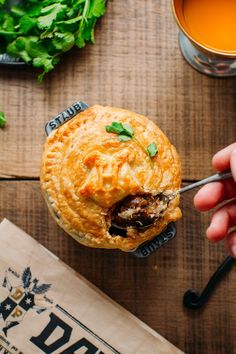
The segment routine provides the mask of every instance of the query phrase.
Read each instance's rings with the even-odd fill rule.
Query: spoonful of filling
[[[227,179],[232,178],[232,173],[228,171],[223,173],[218,173],[214,175],[192,184],[186,186],[177,191],[171,192],[161,192],[155,195],[149,193],[137,195],[132,195],[128,196],[118,203],[116,205],[112,212],[111,218],[112,222],[112,226],[122,230],[131,227],[138,229],[143,229],[147,228],[151,226],[157,221],[161,218],[167,209],[170,201],[180,194],[208,183]]]
[[[161,193],[155,196],[151,194],[136,195],[134,196],[130,195],[117,204],[115,208],[112,213],[112,222],[113,226],[123,229],[129,227],[140,228],[144,228],[149,226],[159,219],[163,214],[167,208],[170,200],[168,196],[163,193]]]

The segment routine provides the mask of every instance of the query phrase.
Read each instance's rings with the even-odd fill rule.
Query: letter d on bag
[[[67,343],[68,343],[71,335],[72,329],[69,325],[62,320],[53,313],[52,313],[48,316],[50,316],[50,321],[40,334],[39,336],[35,337],[31,337],[30,341],[39,348],[45,353],[48,354],[52,353],[60,348]],[[53,333],[56,329],[58,327],[60,327],[64,332],[62,336],[54,341],[54,342],[48,345],[46,344],[45,343]]]

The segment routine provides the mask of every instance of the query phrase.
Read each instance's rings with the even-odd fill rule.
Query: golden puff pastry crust
[[[45,199],[52,214],[59,225],[77,241],[87,246],[98,248],[120,249],[124,251],[130,251],[159,234],[170,222],[178,220],[181,216],[181,212],[179,208],[179,196],[170,202],[163,216],[150,227],[143,230],[139,230],[131,227],[128,228],[126,237],[109,233],[111,225],[111,212],[116,204],[129,195],[141,195],[145,193],[155,194],[165,191],[175,191],[180,188],[181,180],[181,173],[180,160],[176,150],[160,129],[150,120],[143,116],[127,110],[96,105],[81,113],[51,133],[45,144],[41,164],[41,186]],[[106,132],[105,127],[114,121],[129,124],[134,131],[134,135],[139,143],[134,139],[124,142],[119,141],[117,134]],[[158,149],[158,154],[152,158],[152,165],[148,156],[144,151],[151,142],[155,142]]]

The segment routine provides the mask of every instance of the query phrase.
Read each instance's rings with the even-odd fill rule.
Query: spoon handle
[[[181,194],[185,192],[193,189],[199,187],[208,183],[224,180],[232,178],[232,173],[229,171],[225,171],[227,172],[218,173],[209,177],[192,184],[186,186],[180,189],[179,192]]]

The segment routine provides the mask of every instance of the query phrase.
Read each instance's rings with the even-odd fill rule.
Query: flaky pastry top
[[[150,120],[143,116],[127,110],[96,105],[80,113],[50,134],[45,143],[41,164],[41,187],[46,201],[52,214],[59,225],[79,242],[88,246],[102,248],[116,248],[126,251],[133,250],[139,245],[159,234],[171,221],[175,221],[181,217],[181,212],[178,206],[179,202],[179,196],[172,200],[162,218],[157,221],[154,225],[142,231],[128,227],[127,236],[123,237],[109,232],[111,225],[111,211],[117,203],[129,195],[148,193],[155,194],[165,191],[175,191],[179,189],[181,184],[180,167],[180,160],[176,150],[161,130]],[[117,134],[106,132],[105,127],[114,121],[129,124],[132,128],[139,145],[134,139],[124,142],[119,141]],[[157,145],[158,153],[152,159],[152,164],[145,150],[152,141]]]

